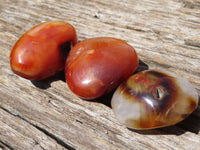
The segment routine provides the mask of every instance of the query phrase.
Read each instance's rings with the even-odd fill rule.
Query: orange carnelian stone
[[[125,42],[121,40],[113,38],[105,37],[101,37],[99,38],[95,38],[87,39],[77,44],[70,52],[67,59],[65,69],[65,74],[67,83],[72,92],[73,92],[80,97],[84,99],[94,99],[101,96],[116,87],[125,80],[137,69],[138,65],[138,57],[134,48]]]
[[[53,22],[48,22],[40,24],[34,27],[28,31],[17,41],[12,50],[10,56],[10,62],[11,68],[13,72],[22,77],[31,80],[40,80],[51,76],[60,71],[64,69],[67,53],[71,46],[76,44],[77,40],[76,32],[73,26],[65,22],[61,21],[51,21]]]

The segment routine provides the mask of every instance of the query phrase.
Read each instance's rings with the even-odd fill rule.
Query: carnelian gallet
[[[140,130],[159,128],[169,126],[176,124],[184,119],[188,116],[197,108],[199,99],[198,94],[196,90],[189,81],[184,78],[174,74],[170,72],[154,70],[146,70],[133,75],[120,85],[114,93],[111,102],[112,108],[116,117],[121,123],[125,125],[129,128]]]
[[[17,41],[12,50],[10,56],[10,63],[12,71],[18,75],[24,78],[31,80],[40,80],[51,76],[64,69],[67,54],[72,45],[76,45],[77,39],[76,32],[73,26],[68,23],[61,21],[54,21],[50,22],[46,22],[38,25],[34,27],[28,31]]]
[[[138,65],[138,58],[136,52],[132,46],[121,40],[113,38],[105,37],[95,38],[87,39],[77,44],[70,52],[67,59],[65,69],[65,74],[67,83],[72,92],[73,92],[80,97],[84,99],[94,99],[99,97],[108,92],[119,85],[119,84],[125,80],[137,69]]]

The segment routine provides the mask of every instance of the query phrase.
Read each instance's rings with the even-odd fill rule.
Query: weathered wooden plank
[[[10,146],[4,144],[1,140],[0,145],[0,150],[11,150],[13,149],[8,147]]]
[[[0,138],[4,145],[5,144],[8,149],[61,149],[65,149],[65,147],[59,144],[53,139],[46,135],[35,127],[27,122],[14,115],[12,115],[4,110],[2,109],[0,109]]]
[[[43,91],[34,87],[31,83],[21,78],[23,87],[9,92],[9,87],[3,87],[7,92],[6,94],[1,91],[0,92],[2,99],[0,105],[6,108],[25,119],[30,121],[33,124],[47,131],[63,141],[63,142],[76,148],[83,148],[100,149],[103,147],[106,149],[114,149],[118,148],[123,149],[136,148],[140,149],[147,148],[159,148],[166,149],[176,147],[181,149],[186,148],[193,149],[199,145],[199,135],[191,133],[177,127],[172,127],[167,129],[157,130],[152,130],[149,134],[145,135],[135,132],[130,131],[116,121],[110,108],[105,106],[102,104],[87,102],[81,100],[72,95],[63,81],[53,82],[48,90]],[[21,93],[15,96],[12,96],[11,92]],[[11,82],[7,76],[7,83]],[[19,84],[19,82],[11,81],[15,84]],[[25,94],[29,92],[29,95]],[[154,136],[158,134],[160,136]]]
[[[39,143],[37,148],[52,149],[53,145],[58,148],[95,149],[198,149],[200,144],[200,107],[189,117],[184,121],[178,125],[166,128],[146,131],[139,131],[129,130],[117,121],[109,105],[110,96],[104,97],[99,102],[89,102],[81,100],[71,93],[66,84],[62,74],[44,81],[32,83],[13,74],[10,69],[9,64],[9,56],[11,48],[19,37],[27,30],[33,26],[44,21],[57,20],[61,20],[68,21],[76,27],[79,40],[100,36],[109,36],[122,39],[134,46],[141,60],[150,68],[167,69],[180,75],[186,78],[193,83],[200,94],[200,0],[170,0],[166,1],[158,0],[136,0],[132,1],[122,0],[107,0],[103,1],[93,0],[89,1],[85,0],[71,0],[67,1],[43,0],[32,1],[18,0],[8,0],[4,1],[0,1],[0,108],[1,117],[0,120],[0,148],[4,147],[8,149],[33,149],[34,138]],[[18,140],[22,138],[25,142],[17,143],[13,142],[14,139]],[[17,121],[21,126],[16,126]],[[43,142],[44,138],[49,140]],[[13,134],[18,136],[12,137]]]

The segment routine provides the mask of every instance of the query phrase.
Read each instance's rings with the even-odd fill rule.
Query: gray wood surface
[[[145,68],[166,69],[186,78],[194,85],[200,96],[200,0],[105,0],[101,1],[95,0],[62,0],[58,1],[54,0],[0,0],[0,149],[70,149],[143,149],[169,150],[173,149],[178,150],[200,150],[200,107],[185,120],[177,125],[160,129],[141,131],[130,130],[118,122],[113,113],[109,102],[111,95],[108,95],[94,102],[90,102],[80,99],[70,91],[63,77],[63,73],[44,81],[38,82],[31,82],[16,75],[10,70],[9,59],[10,52],[17,39],[29,29],[38,24],[45,21],[60,20],[71,23],[76,28],[79,41],[87,38],[103,36],[108,36],[122,39],[126,41],[135,48],[142,63],[140,64],[139,71]]]

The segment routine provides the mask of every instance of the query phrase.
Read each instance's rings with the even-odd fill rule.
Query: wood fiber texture
[[[31,82],[16,75],[10,70],[9,58],[10,52],[17,39],[33,26],[46,21],[59,20],[65,21],[70,23],[76,28],[79,41],[89,38],[96,37],[113,37],[121,39],[127,42],[135,48],[140,59],[139,71],[145,69],[166,69],[188,79],[195,87],[200,95],[200,0],[170,0],[166,1],[160,0],[105,0],[101,1],[95,0],[62,0],[58,1],[54,0],[0,0],[0,149],[10,150],[11,149],[82,149],[135,149],[148,150],[152,149],[159,150],[196,150],[200,149],[200,107],[182,122],[174,126],[159,129],[143,131],[137,131],[128,129],[117,121],[110,106],[110,99],[112,94],[102,97],[94,102],[84,101],[73,94],[69,89],[65,81],[63,72],[49,79],[38,82]]]

